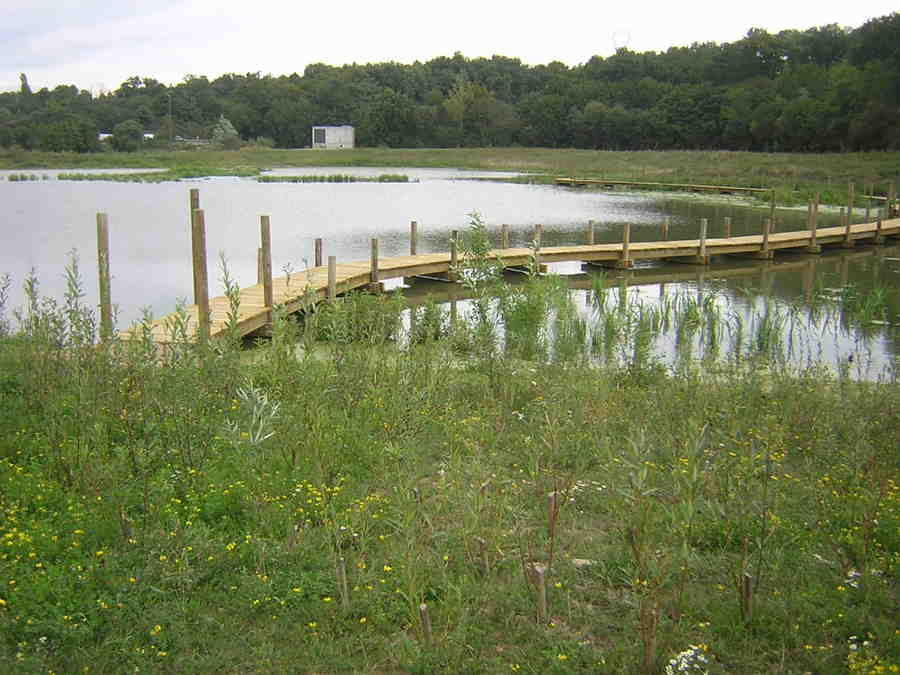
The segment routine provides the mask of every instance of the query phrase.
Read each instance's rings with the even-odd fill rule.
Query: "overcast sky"
[[[758,0],[754,2],[729,2],[706,0],[669,0],[665,2],[581,2],[556,3],[497,0],[386,0],[307,3],[264,0],[257,3],[211,0],[0,0],[0,90],[18,89],[20,73],[26,73],[32,90],[69,83],[94,92],[116,89],[128,76],[152,77],[166,84],[177,84],[188,74],[216,77],[224,73],[300,74],[309,63],[343,64],[392,61],[410,63],[461,52],[468,57],[505,55],[532,65],[558,60],[571,66],[583,63],[596,54],[606,57],[622,46],[641,53],[706,41],[727,42],[738,40],[753,26],[775,32],[789,28],[802,29],[834,23],[852,28],[896,10],[897,0],[800,0]]]

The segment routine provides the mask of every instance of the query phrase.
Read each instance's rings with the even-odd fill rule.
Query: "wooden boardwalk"
[[[708,264],[710,256],[741,255],[769,260],[776,252],[800,252],[815,251],[810,244],[852,247],[858,242],[880,243],[884,237],[900,236],[900,217],[889,220],[817,229],[764,234],[665,241],[629,242],[611,243],[544,247],[537,249],[540,263],[579,261],[628,269],[636,260],[672,261],[703,265]],[[373,282],[420,275],[447,275],[452,273],[452,253],[432,253],[378,259],[374,271],[372,260],[334,264],[332,293],[341,294],[356,289],[370,287]],[[273,301],[291,314],[329,298],[329,266],[319,266],[272,279]],[[257,284],[240,290],[240,304],[237,326],[241,335],[250,335],[265,328],[271,311],[265,305],[263,284]],[[226,328],[230,307],[228,297],[221,296],[210,299],[210,338],[222,335]],[[500,248],[491,253],[505,267],[527,265],[534,252],[528,248]],[[153,340],[161,345],[170,342],[175,314],[153,320],[150,328]],[[199,315],[197,305],[184,308],[188,318],[187,335],[191,340],[198,335]],[[140,329],[134,328],[122,337],[136,334]]]

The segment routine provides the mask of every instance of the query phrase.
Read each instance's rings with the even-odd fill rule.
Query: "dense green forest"
[[[558,62],[533,67],[506,56],[470,59],[459,53],[409,65],[390,63],[340,66],[309,64],[301,75],[226,74],[215,79],[192,75],[170,87],[150,77],[131,77],[114,91],[95,95],[70,84],[33,92],[24,73],[19,91],[0,93],[0,147],[85,152],[100,150],[99,132],[110,133],[114,149],[137,150],[145,133],[155,133],[157,145],[179,137],[213,139],[232,146],[243,141],[279,147],[303,147],[309,144],[312,124],[355,124],[359,146],[424,147],[539,146],[609,149],[721,149],[801,152],[900,149],[900,13],[895,12],[852,29],[832,25],[774,33],[752,28],[741,40],[730,43],[705,43],[640,54],[622,48],[607,59],[597,56],[574,68]]]

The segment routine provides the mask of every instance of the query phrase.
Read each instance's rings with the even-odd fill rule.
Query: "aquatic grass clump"
[[[347,183],[366,182],[389,183],[406,183],[411,181],[406,174],[382,174],[375,176],[360,176],[348,174],[329,174],[327,175],[308,175],[286,176],[261,175],[257,177],[257,181],[263,183]]]

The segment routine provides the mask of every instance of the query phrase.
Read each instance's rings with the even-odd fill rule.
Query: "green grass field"
[[[686,356],[677,369],[664,368],[640,346],[649,324],[631,309],[604,309],[600,342],[629,357],[599,365],[586,357],[584,327],[552,277],[511,288],[473,281],[473,320],[456,322],[436,303],[420,308],[411,340],[398,340],[402,298],[354,295],[295,324],[277,313],[272,339],[246,353],[232,340],[209,347],[177,343],[162,362],[145,342],[96,344],[96,318],[79,302],[75,278],[69,294],[61,307],[35,297],[19,322],[0,316],[0,657],[1,672],[602,673],[896,673],[900,662],[897,616],[900,562],[900,392],[895,381],[861,383],[820,369],[784,369],[760,328],[741,351],[721,361]],[[699,304],[671,318],[691,330],[712,320]],[[486,309],[500,305],[507,345],[502,348]]]

